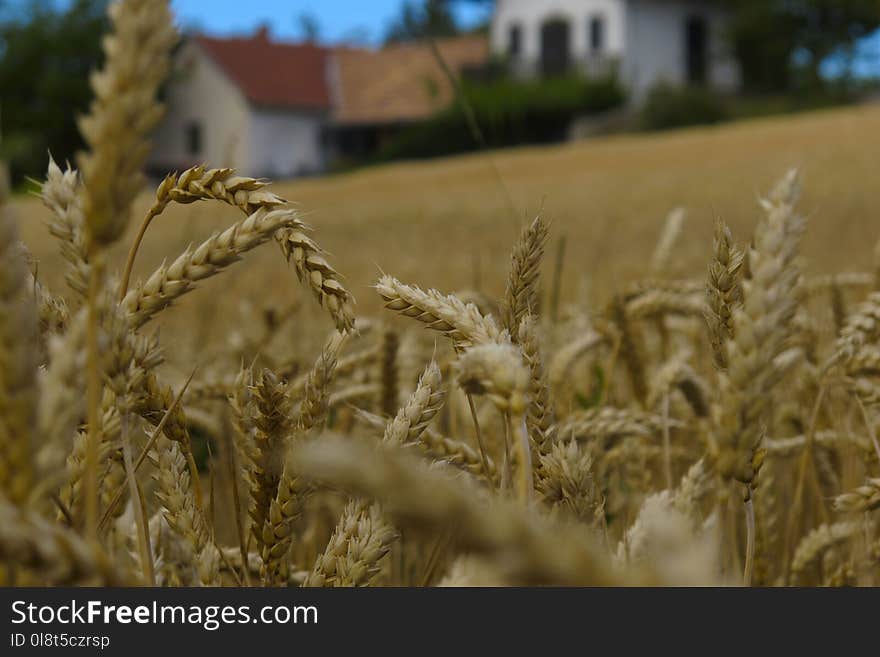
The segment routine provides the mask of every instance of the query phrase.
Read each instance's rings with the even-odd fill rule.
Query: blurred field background
[[[707,265],[714,218],[723,217],[740,240],[746,240],[758,218],[757,200],[790,166],[801,168],[806,184],[802,207],[810,219],[804,246],[807,273],[863,271],[871,268],[873,246],[880,235],[880,184],[880,106],[863,106],[649,135],[609,137],[563,146],[517,149],[418,163],[408,162],[323,178],[277,183],[277,191],[299,206],[357,297],[360,316],[376,316],[381,304],[370,287],[384,270],[404,280],[449,292],[475,288],[497,297],[503,293],[510,248],[525,220],[542,211],[553,223],[546,268],[553,267],[560,238],[567,242],[561,293],[563,302],[602,303],[620,285],[646,275],[649,259],[668,213],[679,205],[688,212],[669,275],[702,276]],[[301,301],[303,335],[328,327],[295,282],[295,276],[272,246],[247,255],[248,265],[207,283],[163,316],[162,322],[177,323],[174,336],[191,336],[192,344],[168,341],[167,350],[202,348],[209,342],[223,339],[240,322],[243,309],[285,308]],[[171,207],[150,229],[137,261],[136,276],[148,275],[166,257],[236,221],[236,211],[207,204]],[[63,273],[56,244],[43,225],[44,211],[38,199],[21,198],[17,203],[26,242],[39,262],[39,276],[58,290]],[[114,255],[118,264],[131,241],[129,236]],[[145,211],[151,194],[146,190],[135,213]],[[317,341],[324,336],[320,331],[308,337]]]

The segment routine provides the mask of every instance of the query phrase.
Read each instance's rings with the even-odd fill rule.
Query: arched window
[[[605,50],[606,44],[606,33],[605,18],[600,15],[594,15],[590,17],[588,27],[589,47],[591,54],[599,54]]]
[[[519,24],[510,25],[508,40],[508,55],[512,58],[517,58],[521,56],[522,52],[522,28]]]
[[[541,63],[542,73],[549,76],[565,74],[570,70],[570,31],[569,24],[566,20],[559,18],[553,18],[543,24],[541,30]]]

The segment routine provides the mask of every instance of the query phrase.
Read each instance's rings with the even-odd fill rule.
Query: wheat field
[[[657,135],[621,136],[550,148],[528,148],[272,185],[211,163],[173,174],[149,189],[140,173],[160,107],[155,100],[176,36],[164,0],[114,2],[106,66],[94,80],[95,102],[79,124],[89,149],[68,166],[49,161],[38,199],[5,199],[0,220],[0,576],[5,584],[356,586],[652,585],[875,586],[880,565],[876,510],[880,507],[880,256],[878,241],[880,108],[870,106]]]

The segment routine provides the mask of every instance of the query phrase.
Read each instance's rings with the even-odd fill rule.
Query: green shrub
[[[687,126],[719,123],[729,118],[729,113],[723,99],[716,93],[700,87],[679,87],[664,83],[659,83],[649,93],[642,110],[642,121],[645,128],[651,130],[661,130]]]
[[[467,106],[471,110],[487,147],[501,147],[522,144],[555,142],[564,138],[570,123],[577,116],[602,112],[624,104],[625,94],[614,78],[592,79],[571,76],[526,82],[507,78],[480,83],[468,81],[463,84],[463,93]],[[479,146],[460,101],[451,106],[426,122],[404,128],[382,147],[378,155],[378,160],[433,157],[476,150]]]

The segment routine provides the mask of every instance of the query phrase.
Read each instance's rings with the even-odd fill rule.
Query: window
[[[520,56],[522,51],[522,28],[518,25],[512,25],[509,30],[508,53],[510,57],[515,58]]]
[[[602,52],[605,48],[605,21],[603,16],[592,16],[589,21],[589,43],[591,53],[596,54]]]
[[[186,137],[187,151],[189,155],[197,156],[201,154],[202,150],[202,133],[201,124],[197,122],[190,122],[186,128]]]

